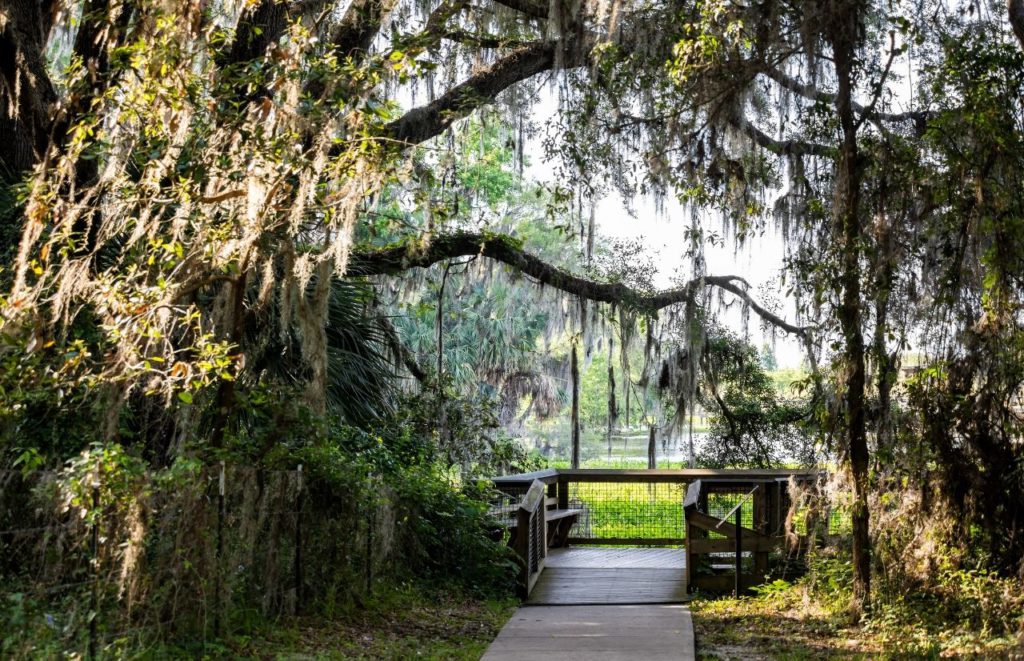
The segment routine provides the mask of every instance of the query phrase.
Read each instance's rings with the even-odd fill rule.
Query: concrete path
[[[690,613],[687,607],[679,604],[663,605],[644,604],[640,605],[569,606],[526,606],[518,609],[483,656],[483,661],[543,660],[588,661],[674,661],[695,659],[694,635]]]

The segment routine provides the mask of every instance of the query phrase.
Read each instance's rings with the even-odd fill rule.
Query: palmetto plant
[[[532,294],[527,288],[498,277],[487,283],[468,279],[464,282],[450,282],[441,305],[443,344],[442,367],[457,390],[499,399],[501,406],[500,419],[503,424],[509,423],[523,397],[537,398],[546,402],[555,396],[551,381],[538,367],[538,344],[548,327],[548,312],[538,307]],[[437,365],[437,338],[438,288],[433,287],[395,323],[401,337],[422,364]],[[553,408],[546,405],[540,407],[541,411]]]
[[[354,281],[334,278],[332,282],[326,320],[326,388],[325,395],[327,410],[350,424],[362,425],[393,411],[397,382],[394,365],[395,357],[390,354],[381,315],[373,306],[373,292],[367,285]],[[311,368],[309,356],[302,356],[297,327],[267,332],[275,327],[264,320],[254,320],[247,332],[247,340],[254,349],[252,356],[255,364],[252,372],[259,378],[267,378],[297,385],[305,383]],[[315,279],[308,287],[316,287]]]

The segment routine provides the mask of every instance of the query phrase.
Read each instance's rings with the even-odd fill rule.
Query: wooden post
[[[557,488],[557,509],[569,509],[569,485],[568,476],[558,475]]]
[[[735,583],[734,596],[738,598],[742,593],[742,511],[742,507],[737,507],[735,514]]]
[[[753,519],[753,530],[762,535],[770,535],[768,519],[768,484],[764,483],[754,492],[752,501]],[[759,580],[764,578],[768,572],[768,551],[758,551],[754,553],[755,574]]]
[[[689,515],[684,507],[684,514],[685,536],[686,541],[685,548],[685,567],[686,589],[687,593],[692,592],[694,573],[694,555],[692,552],[692,546],[691,542],[694,528],[690,524]]]
[[[546,510],[544,503],[545,493],[544,485],[538,480],[534,480],[517,509],[517,532],[515,540],[515,551],[522,561],[521,585],[519,591],[522,598],[528,597],[536,578],[530,570],[530,553],[531,543],[539,544],[537,574],[543,569],[544,559],[546,555],[546,533],[547,523],[545,518]],[[538,540],[534,540],[534,531],[530,521],[533,516],[539,517],[539,533],[542,537]]]
[[[687,486],[687,491],[682,505],[685,529],[685,573],[688,592],[692,590],[696,576],[695,569],[695,560],[697,555],[693,553],[692,540],[701,536],[701,531],[690,523],[690,511],[702,509],[701,502],[703,495],[702,484],[700,480],[696,480]]]

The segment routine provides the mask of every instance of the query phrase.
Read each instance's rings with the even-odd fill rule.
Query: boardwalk
[[[613,661],[618,659],[687,660],[695,658],[693,631],[689,612],[685,605],[685,552],[677,549],[629,549],[574,548],[551,550],[546,567],[531,595],[528,605],[517,610],[483,657],[485,661],[512,659]]]
[[[545,570],[530,595],[528,604],[536,605],[680,604],[687,600],[685,578],[685,551],[680,549],[640,548],[585,548],[550,549]]]

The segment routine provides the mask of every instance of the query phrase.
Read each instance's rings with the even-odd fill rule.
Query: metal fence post
[[[89,625],[88,655],[91,660],[97,659],[97,622],[99,615],[99,556],[98,549],[99,545],[100,493],[98,471],[91,484],[92,492],[92,507],[91,554],[91,571],[92,575],[91,598],[91,615]]]
[[[375,522],[376,504],[376,494],[373,488],[374,476],[372,472],[369,474],[368,484],[371,492],[371,496],[363,500],[368,503],[369,509],[367,513],[366,560],[366,568],[365,577],[366,583],[365,587],[367,595],[371,595],[373,588],[373,542]]]
[[[215,635],[219,638],[222,633],[223,587],[223,523],[225,512],[226,473],[224,461],[219,461],[217,522],[215,564],[215,602],[214,625]]]
[[[302,530],[301,526],[302,520],[303,492],[303,465],[299,464],[297,468],[297,485],[296,508],[294,570],[295,602],[295,613],[299,614],[302,595]]]

